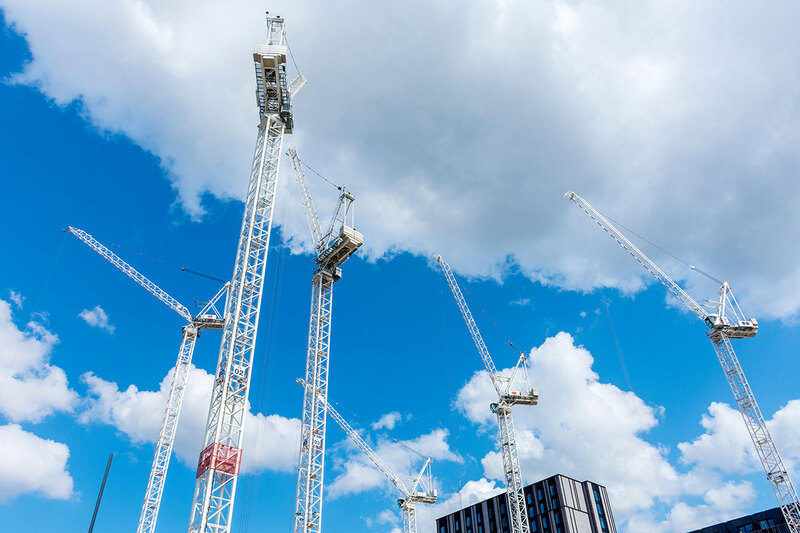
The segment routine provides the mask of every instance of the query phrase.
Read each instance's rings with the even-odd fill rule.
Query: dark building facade
[[[525,487],[524,492],[531,533],[617,533],[607,493],[606,488],[590,481],[581,482],[562,475],[556,475]],[[510,533],[510,521],[506,492],[493,497],[436,520],[436,533]]]
[[[785,533],[789,531],[780,509],[776,508],[760,512],[715,525],[710,526],[690,532],[691,533]]]

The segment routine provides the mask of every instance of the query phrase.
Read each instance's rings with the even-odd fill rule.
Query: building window
[[[750,533],[754,531],[753,526],[752,524],[748,524],[744,526],[740,526],[738,530],[739,532],[740,533]]]
[[[765,520],[761,520],[759,523],[759,528],[764,529],[770,528],[771,527],[775,527],[775,521],[772,519],[769,519]]]
[[[476,519],[478,524],[482,524],[482,513],[479,509],[476,514]]]
[[[532,494],[528,493],[526,496],[526,500],[528,504],[532,504]]]
[[[504,515],[501,520],[503,528],[507,528],[508,524],[508,521],[506,517]]]
[[[537,522],[535,520],[531,520],[530,524],[531,530],[532,533],[536,533],[538,530]]]
[[[465,525],[468,527],[472,526],[471,525],[471,518],[470,516],[466,516],[465,521]]]
[[[440,533],[446,533],[446,528],[443,524],[440,529]]]

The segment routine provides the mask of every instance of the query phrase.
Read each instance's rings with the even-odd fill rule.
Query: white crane
[[[377,454],[352,426],[325,400],[323,403],[327,411],[335,421],[345,432],[350,438],[373,463],[392,483],[401,492],[402,497],[398,499],[398,505],[402,511],[404,533],[416,533],[417,529],[416,522],[416,503],[435,504],[437,497],[437,491],[433,487],[430,465],[431,459],[427,458],[418,474],[412,481],[411,490],[402,480]],[[301,385],[305,385],[304,380],[297,380]]]
[[[189,533],[229,533],[242,454],[241,446],[247,410],[253,360],[275,200],[280,159],[284,134],[293,132],[291,97],[305,82],[301,75],[287,88],[285,65],[288,49],[286,41],[284,18],[267,15],[267,43],[255,47],[253,55],[256,78],[256,101],[259,113],[258,134],[246,199],[243,219],[225,313],[226,320],[223,332],[203,445],[198,462],[196,484],[189,528]]]
[[[66,231],[74,235],[110,262],[186,320],[187,324],[182,327],[182,340],[168,395],[167,403],[161,428],[156,445],[156,449],[138,525],[137,533],[153,533],[157,519],[181,408],[196,339],[202,329],[223,329],[224,319],[216,308],[216,303],[228,289],[229,284],[225,284],[194,318],[187,308],[99,242],[85,231],[69,226]]]
[[[294,533],[319,533],[321,529],[326,417],[327,412],[325,408],[327,395],[333,284],[341,277],[341,266],[363,243],[363,235],[354,229],[352,204],[355,197],[342,188],[337,209],[333,216],[327,232],[323,234],[305,177],[296,151],[290,148],[288,152],[292,165],[296,182],[301,195],[316,254],[315,258],[316,268],[312,281],[312,295],[308,346],[304,387],[304,394]]]
[[[490,409],[497,416],[501,451],[503,462],[510,513],[511,533],[529,533],[529,522],[526,510],[523,490],[524,488],[511,409],[515,405],[537,405],[539,399],[538,390],[530,387],[525,361],[527,357],[521,354],[510,376],[502,376],[497,370],[450,267],[440,255],[435,257],[442,270],[488,373],[498,396],[498,402],[491,404]]]
[[[800,533],[800,501],[768,429],[756,400],[729,339],[754,337],[759,329],[755,318],[746,319],[728,283],[724,281],[719,290],[719,299],[710,306],[710,312],[703,306],[699,304],[628,239],[610,222],[585,200],[574,192],[567,192],[564,197],[572,201],[588,215],[635,259],[710,328],[706,334],[711,341],[766,474],[778,501],[790,533]]]

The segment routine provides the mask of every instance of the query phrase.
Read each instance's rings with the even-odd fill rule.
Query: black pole
[[[98,496],[89,528],[88,533],[92,533],[100,504],[106,482],[111,464],[113,457],[114,453],[110,453],[109,457],[103,478]]]

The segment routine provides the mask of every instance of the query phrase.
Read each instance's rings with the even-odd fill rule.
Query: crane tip
[[[570,191],[569,191],[564,194],[564,198],[570,200],[571,200],[574,198],[575,194],[574,192]]]

